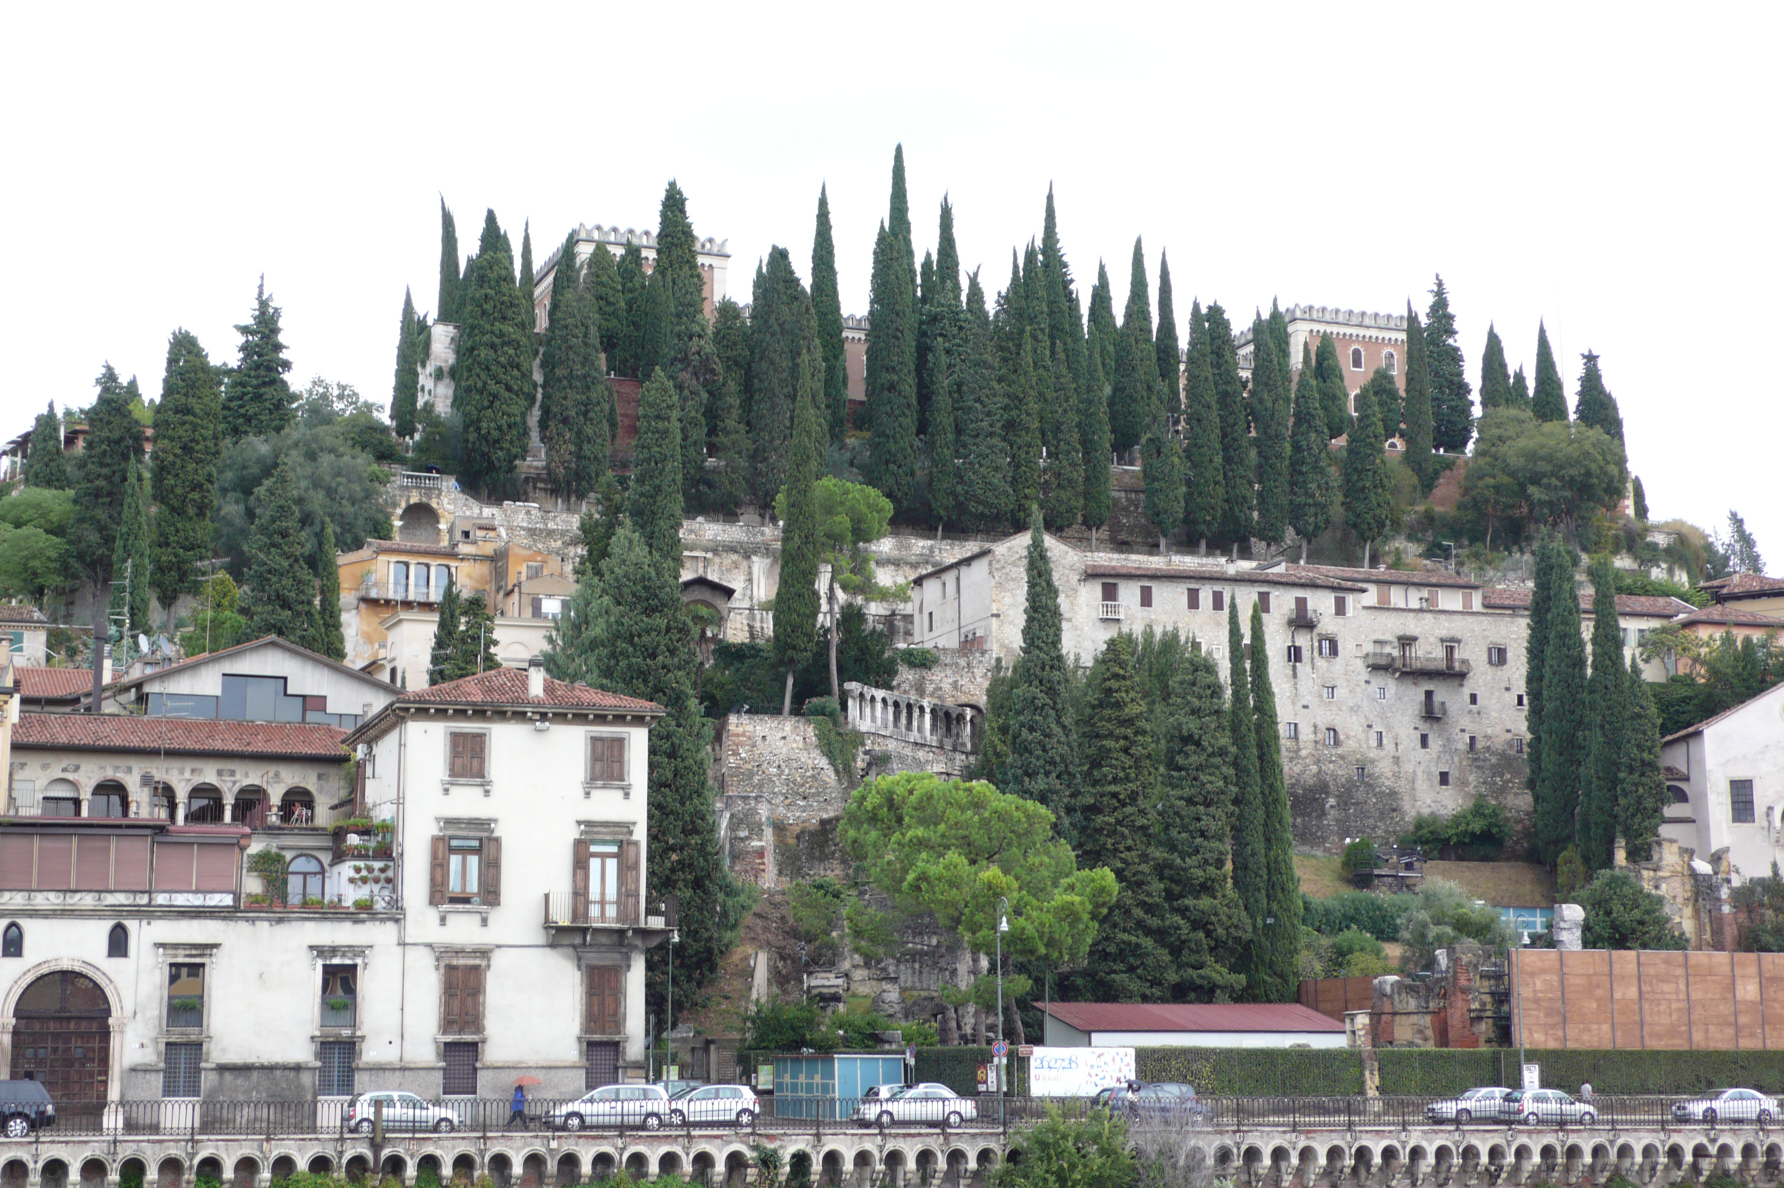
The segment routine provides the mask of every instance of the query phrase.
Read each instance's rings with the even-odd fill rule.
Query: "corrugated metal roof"
[[[1344,1032],[1344,1024],[1301,1004],[1167,1004],[1051,1003],[1045,1009],[1062,1022],[1081,1031],[1278,1032]]]

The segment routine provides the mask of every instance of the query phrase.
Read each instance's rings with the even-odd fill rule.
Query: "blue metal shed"
[[[876,1052],[872,1053],[842,1053],[774,1056],[774,1107],[776,1116],[834,1120],[846,1118],[869,1088],[877,1085],[905,1083],[905,1066],[902,1052]]]

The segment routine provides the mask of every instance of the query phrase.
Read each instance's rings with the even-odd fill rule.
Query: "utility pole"
[[[1008,898],[1000,896],[996,932],[997,992],[998,1015],[997,1030],[1000,1051],[1007,1051],[1004,1033],[1003,989],[1003,972],[1001,958],[1001,937],[1008,929]],[[1007,1057],[1001,1056],[996,1059],[1000,1129],[1005,1125],[1005,1070]]]

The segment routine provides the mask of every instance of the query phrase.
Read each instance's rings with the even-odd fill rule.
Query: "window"
[[[351,1097],[355,1095],[354,1061],[355,1045],[352,1041],[328,1041],[319,1043],[318,1097]]]
[[[1755,823],[1755,810],[1752,780],[1730,780],[1730,806],[1732,823]]]
[[[129,954],[129,932],[123,924],[119,923],[113,925],[108,936],[108,958],[127,958]]]
[[[1187,590],[1187,610],[1200,610],[1200,596],[1201,592],[1199,588],[1191,588]]]
[[[589,896],[588,919],[592,922],[598,921],[617,922],[620,914],[622,843],[617,841],[591,841],[589,845]]]
[[[412,566],[411,592],[413,597],[418,600],[429,600],[429,586],[430,566],[424,563],[417,563]]]
[[[446,1035],[473,1035],[482,1034],[485,969],[482,965],[464,964],[446,964],[441,967],[442,983],[442,1000],[440,1022],[440,1033]]]
[[[169,1043],[164,1046],[164,1062],[162,1094],[164,1098],[199,1098],[201,1089],[201,1066],[203,1045],[199,1043]]]
[[[432,840],[429,903],[435,905],[498,906],[500,902],[501,839],[497,837],[451,836],[436,835]]]
[[[448,733],[449,751],[449,779],[483,780],[487,778],[486,771],[487,733],[480,731],[453,731]]]
[[[301,905],[311,901],[321,902],[324,897],[324,885],[325,873],[323,865],[317,857],[305,854],[292,858],[287,869],[287,902],[294,905]]]
[[[1690,801],[1688,792],[1681,786],[1674,784],[1668,784],[1667,789],[1672,803],[1689,805]]]
[[[480,839],[453,838],[449,842],[448,867],[448,894],[452,896],[475,897],[480,889],[481,857],[482,843]]]
[[[1386,701],[1388,690],[1386,686],[1382,685],[1375,688],[1376,700],[1381,701]]]
[[[1384,732],[1380,731],[1375,731],[1375,745],[1376,749],[1384,749],[1385,745],[1384,736]]]
[[[584,1033],[590,1035],[620,1035],[625,1031],[622,1003],[624,972],[618,965],[589,965],[585,970],[585,1010]]]
[[[934,629],[933,616],[933,611],[925,613],[927,614],[927,631],[933,633]]]
[[[1328,747],[1336,747],[1340,745],[1339,740],[1339,734],[1337,729],[1332,727],[1327,727],[1324,731],[1324,744]]]
[[[1285,737],[1290,740],[1299,740],[1298,723],[1292,721],[1285,723],[1286,736]]]
[[[1318,656],[1323,659],[1336,659],[1339,655],[1339,646],[1336,637],[1324,637],[1318,640],[1317,651]]]
[[[1513,738],[1513,746],[1515,754],[1522,755],[1526,754],[1526,740],[1522,736]]]
[[[588,739],[588,753],[587,780],[592,783],[624,783],[626,779],[626,737],[591,735]]]
[[[1337,692],[1337,687],[1334,685],[1324,685],[1322,688],[1322,695],[1324,700],[1336,700]]]
[[[1108,603],[1119,602],[1119,584],[1114,582],[1102,582],[1101,587],[1101,601]]]
[[[6,925],[3,934],[0,934],[0,957],[11,958],[22,957],[23,943],[23,934],[21,926],[14,921]]]
[[[356,1005],[357,967],[349,964],[325,964],[323,968],[320,1025],[326,1027],[352,1028],[356,1021]]]
[[[1469,735],[1467,749],[1470,753],[1474,753],[1477,748],[1477,739],[1475,735]]]
[[[1302,663],[1304,659],[1303,650],[1303,645],[1295,644],[1286,645],[1286,658],[1288,663],[1295,664]]]
[[[127,799],[123,786],[113,780],[96,786],[89,803],[89,817],[120,818],[127,815]],[[65,815],[74,816],[73,811]]]
[[[1478,694],[1471,692],[1469,695],[1469,704],[1472,706],[1478,706]]]
[[[1346,596],[1342,595],[1334,595],[1334,615],[1337,617],[1346,617],[1348,614],[1348,600]]]
[[[1450,771],[1439,771],[1439,787],[1450,787]]]
[[[1356,371],[1360,371],[1364,370],[1364,351],[1359,347],[1352,347],[1350,354],[1350,362],[1351,370]]]
[[[1390,350],[1383,352],[1383,366],[1390,374],[1394,374],[1396,370],[1396,360],[1395,353]]]
[[[408,597],[408,583],[409,567],[407,562],[393,561],[390,566],[390,595],[396,599],[404,599]]]
[[[475,1096],[478,1090],[477,1079],[478,1043],[450,1042],[443,1044],[443,1057],[442,1096]]]
[[[1490,666],[1503,666],[1507,664],[1507,648],[1502,645],[1489,645],[1487,649],[1487,660]]]
[[[176,963],[169,964],[167,1012],[167,1028],[199,1028],[203,1026],[204,965],[199,963]]]
[[[1367,771],[1364,766],[1357,766],[1355,769],[1355,778],[1360,781],[1366,779]]]
[[[1225,590],[1213,590],[1211,597],[1211,609],[1216,612],[1224,611],[1225,607]]]
[[[1429,733],[1421,733],[1419,737],[1420,739],[1420,749],[1429,749]]]
[[[527,562],[525,565],[525,579],[530,580],[544,577],[544,564],[541,562]]]
[[[610,1041],[589,1041],[585,1046],[585,1089],[594,1090],[611,1084],[618,1079],[620,1043]]]
[[[1465,612],[1474,610],[1473,602],[1474,596],[1472,591],[1464,591],[1462,594],[1462,608]]]
[[[1149,585],[1141,585],[1139,588],[1139,605],[1143,608],[1151,608],[1153,604],[1153,587]]]
[[[1526,693],[1518,693],[1516,696],[1516,708],[1526,708]]]
[[[1256,596],[1259,607],[1262,613],[1267,614],[1271,613],[1271,599],[1270,592],[1266,591],[1259,591]]]

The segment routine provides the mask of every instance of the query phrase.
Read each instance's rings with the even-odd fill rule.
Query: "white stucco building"
[[[1693,848],[1701,860],[1725,848],[1738,879],[1769,876],[1774,861],[1784,861],[1779,842],[1784,826],[1784,685],[1775,685],[1754,698],[1663,740],[1661,757],[1672,799],[1661,834]]]

